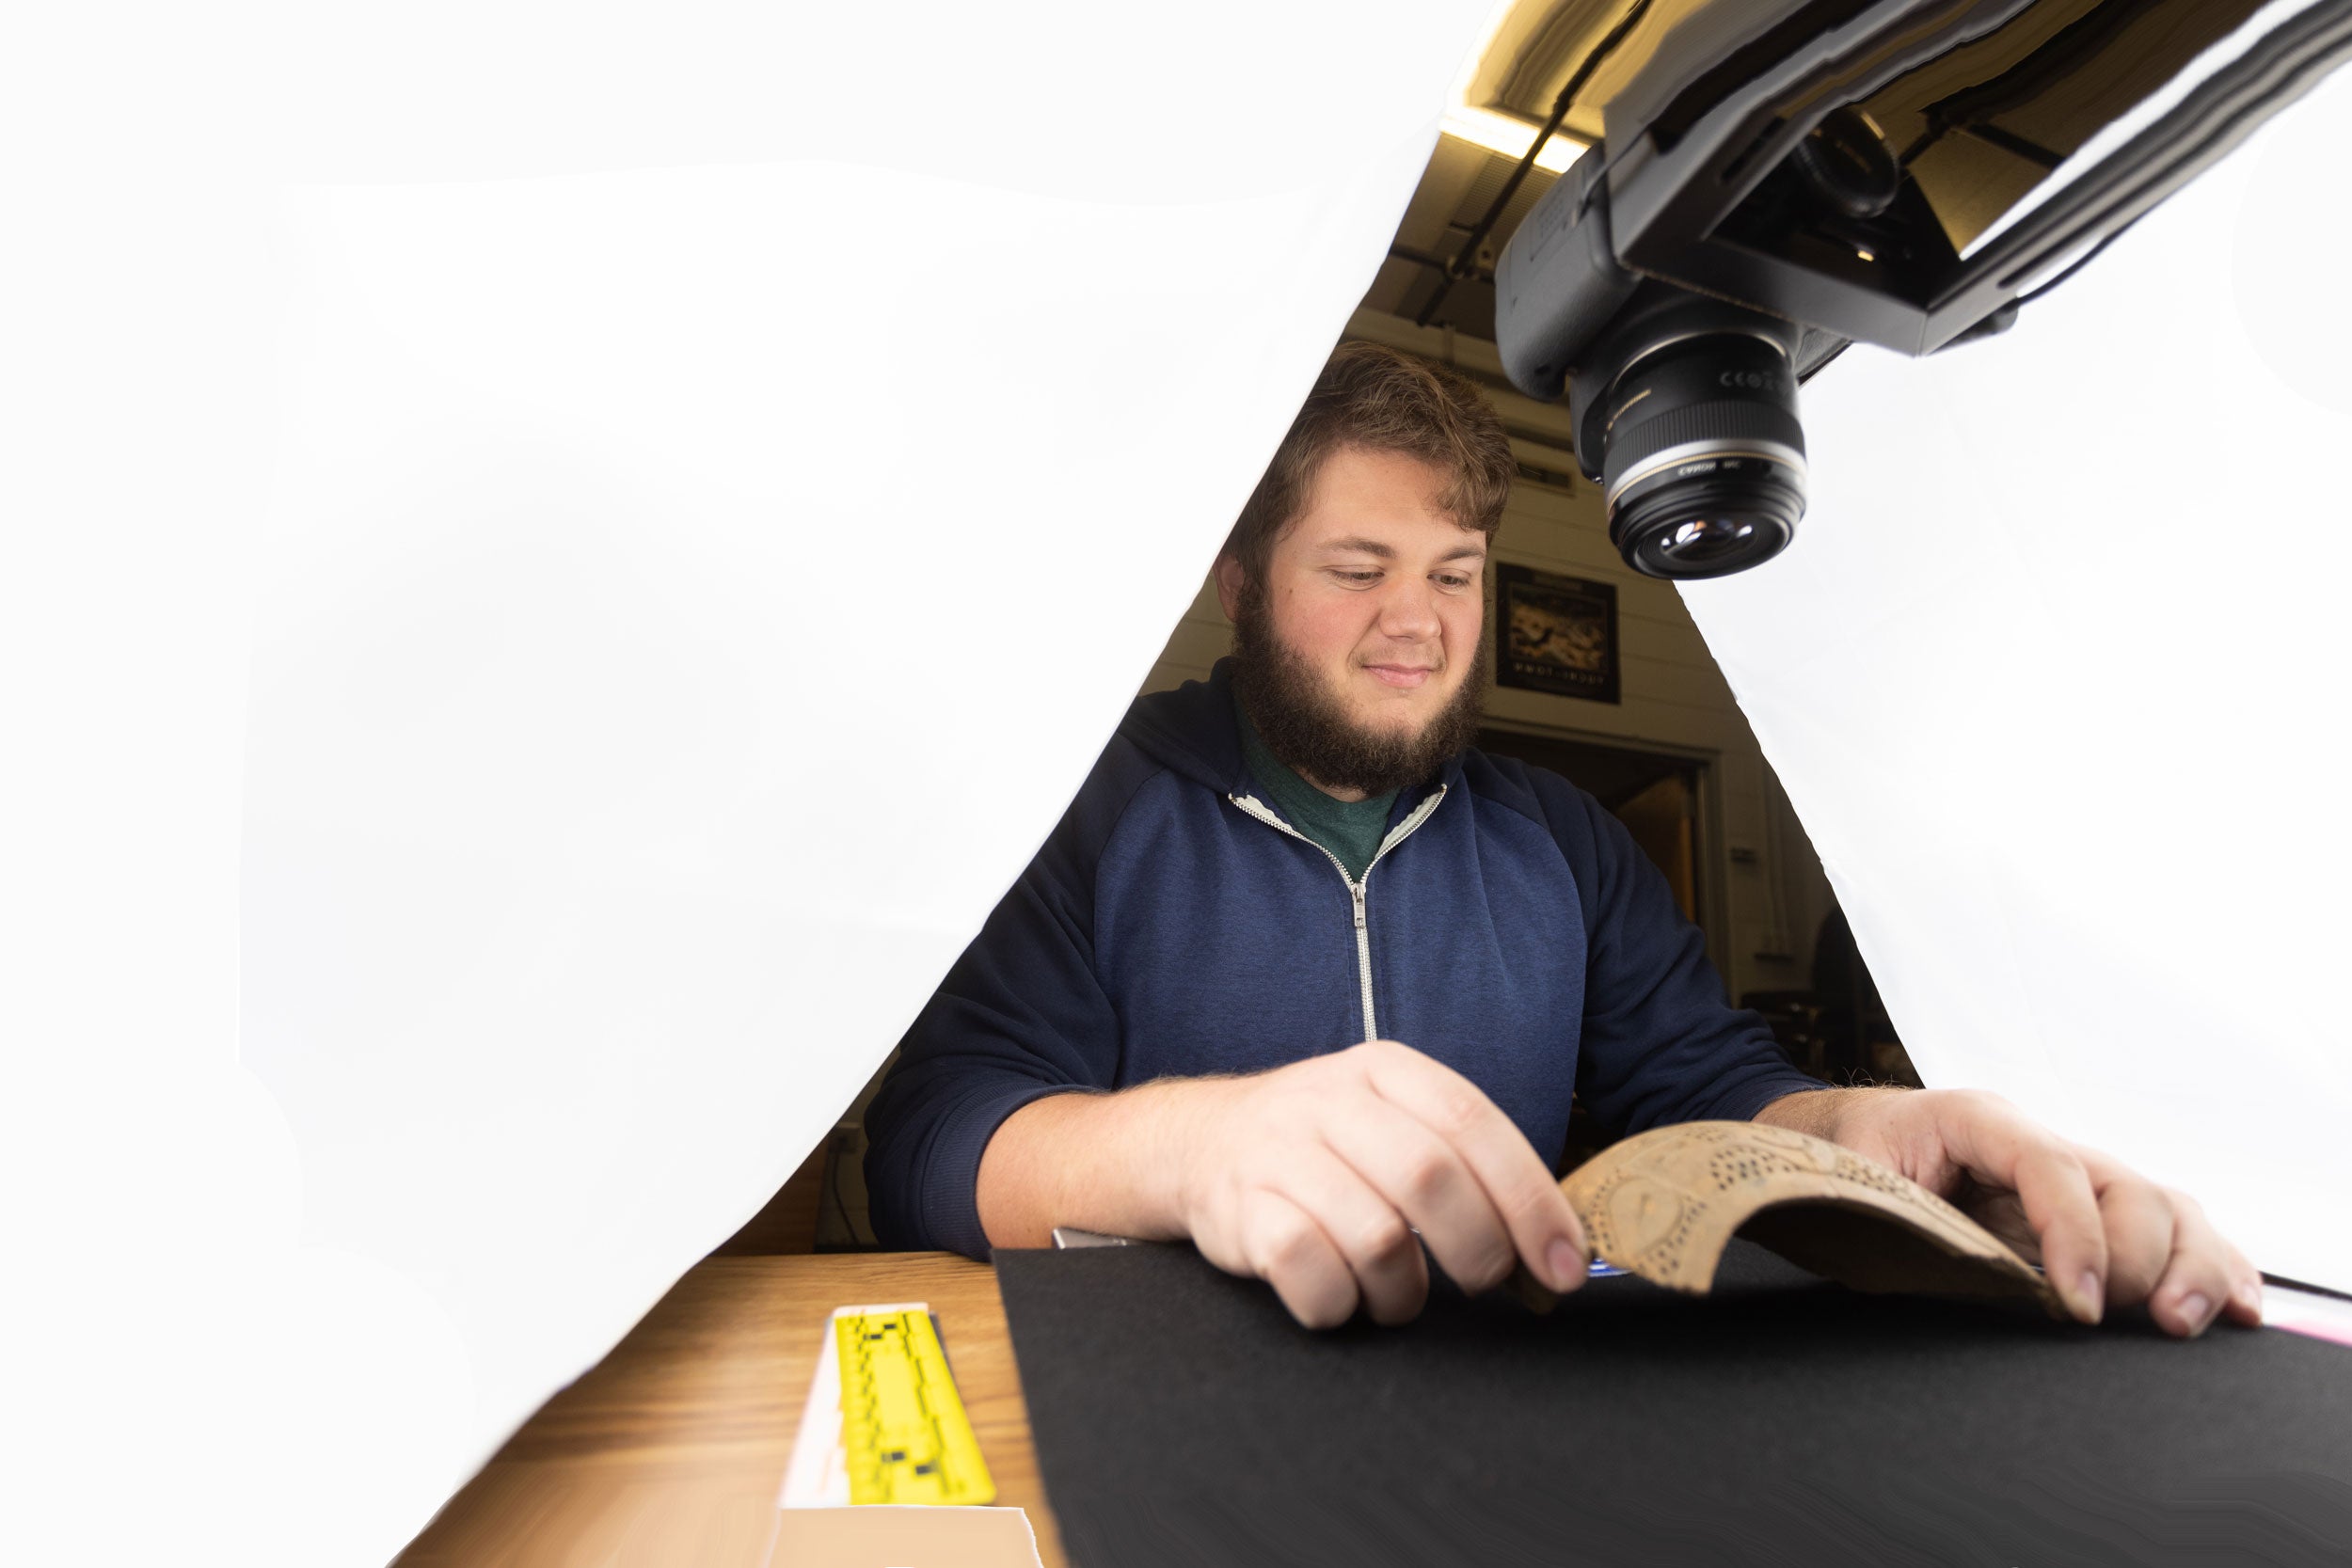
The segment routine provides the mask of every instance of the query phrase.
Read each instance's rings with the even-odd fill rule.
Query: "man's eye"
[[[1342,579],[1353,582],[1367,583],[1376,581],[1382,574],[1376,571],[1350,571],[1341,570],[1336,573]]]
[[[1470,579],[1465,576],[1455,575],[1441,575],[1438,580],[1445,587],[1457,590],[1470,586]]]

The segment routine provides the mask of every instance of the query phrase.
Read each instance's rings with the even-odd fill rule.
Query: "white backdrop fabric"
[[[1683,594],[1821,857],[1900,1034],[1928,1085],[1994,1088],[2062,1131],[2196,1195],[2261,1268],[2352,1290],[2352,1063],[2342,995],[2352,932],[2352,828],[2340,805],[2348,744],[2343,643],[2352,546],[2339,468],[2352,439],[2352,317],[2342,265],[2352,241],[2340,157],[2352,139],[2352,73],[2340,72],[2137,227],[2003,336],[1920,362],[1857,347],[1815,379],[1804,397],[1815,499],[1793,547],[1762,568]]]
[[[30,1277],[9,1305],[11,1344],[41,1348],[12,1386],[12,1559],[56,1562],[201,1557],[310,1567],[383,1562],[534,1404],[600,1355],[682,1271],[757,1209],[838,1116],[1062,809],[1144,674],[1386,248],[1490,2],[1209,4],[1173,12],[1087,4],[562,8],[475,3],[333,21],[299,6],[57,16],[4,53],[16,244],[10,246],[7,639],[8,1028],[24,1127],[6,1151]]]

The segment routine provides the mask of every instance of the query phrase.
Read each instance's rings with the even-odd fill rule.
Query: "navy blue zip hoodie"
[[[990,1254],[975,1206],[978,1159],[998,1125],[1024,1103],[1055,1092],[1112,1090],[1163,1077],[1262,1070],[1382,1037],[1410,1045],[1475,1081],[1556,1169],[1575,1091],[1602,1124],[1629,1132],[1688,1119],[1746,1118],[1779,1095],[1823,1086],[1790,1067],[1757,1015],[1727,1006],[1698,930],[1681,917],[1663,879],[1611,815],[1558,774],[1471,750],[1449,761],[1430,784],[1400,792],[1383,850],[1358,884],[1324,848],[1288,831],[1244,763],[1226,660],[1208,680],[1137,699],[1059,823],[919,1015],[866,1118],[872,1224],[885,1246]]]

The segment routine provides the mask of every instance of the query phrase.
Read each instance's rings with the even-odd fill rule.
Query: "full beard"
[[[1233,690],[1265,746],[1287,766],[1321,787],[1359,790],[1369,797],[1417,784],[1430,777],[1445,760],[1473,744],[1481,721],[1488,656],[1483,637],[1479,640],[1469,669],[1454,697],[1417,733],[1373,731],[1356,723],[1320,673],[1276,635],[1263,594],[1255,584],[1247,584],[1235,606]]]

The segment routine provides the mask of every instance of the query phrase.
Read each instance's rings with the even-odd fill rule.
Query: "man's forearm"
[[[1851,1088],[1826,1088],[1789,1094],[1771,1102],[1756,1113],[1753,1118],[1756,1122],[1807,1133],[1833,1142],[1845,1142],[1839,1134],[1849,1113],[1863,1101],[1909,1092],[1896,1087],[1872,1086]]]
[[[1032,1101],[1006,1119],[986,1147],[978,1169],[976,1197],[982,1227],[992,1246],[1036,1247],[1049,1245],[1053,1227],[1065,1226],[1143,1239],[1174,1240],[1188,1234],[1184,1196],[1196,1129],[1212,1114],[1220,1079],[1170,1079],[1108,1094],[1069,1093]]]

